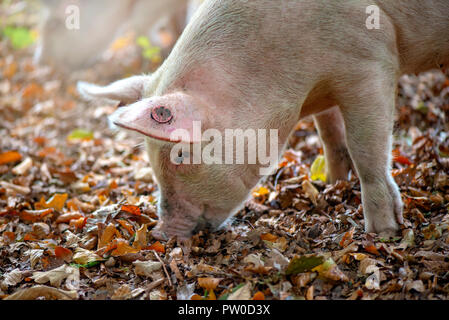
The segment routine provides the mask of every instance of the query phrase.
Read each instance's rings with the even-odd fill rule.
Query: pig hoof
[[[397,233],[398,230],[389,229],[378,233],[378,235],[380,238],[389,239],[394,237],[398,234]]]
[[[382,189],[378,186],[373,186],[373,188],[368,189],[368,194],[376,194],[377,197],[368,198],[366,214],[365,215],[365,228],[366,232],[369,232],[386,235],[384,236],[394,235],[400,229],[399,225],[403,224],[403,205],[399,189],[393,179],[394,178],[389,177],[387,183],[388,189],[383,192],[376,193],[377,190]]]

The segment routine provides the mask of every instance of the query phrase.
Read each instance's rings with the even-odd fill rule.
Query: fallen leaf
[[[296,257],[291,260],[288,266],[286,271],[286,275],[293,275],[310,271],[314,268],[324,263],[325,259],[324,257],[320,256],[316,256],[312,255],[314,256],[306,256]]]
[[[20,161],[22,158],[21,154],[16,151],[9,151],[1,154],[0,155],[0,165],[8,164],[8,163]]]
[[[52,270],[44,272],[34,272],[32,278],[36,282],[40,284],[46,283],[47,282],[51,282],[49,283],[54,286],[61,287],[60,286],[64,280],[71,281],[75,281],[75,282],[79,281],[79,269],[67,265],[64,265]]]
[[[118,219],[117,222],[128,232],[130,236],[133,236],[135,232],[134,229],[133,225],[128,222],[127,221],[122,219]],[[137,239],[137,234],[136,237]]]
[[[150,261],[134,261],[133,264],[135,267],[134,271],[136,275],[138,275],[146,277],[151,277],[153,273],[162,269],[162,263],[158,262]]]
[[[5,300],[35,300],[40,297],[44,297],[48,300],[74,300],[78,299],[78,295],[77,291],[73,290],[71,291],[67,291],[46,286],[42,285],[38,285],[30,288],[18,290],[4,299]]]
[[[344,282],[349,280],[347,276],[339,269],[337,265],[333,260],[332,258],[329,258],[322,264],[312,269],[312,271],[314,271],[318,272],[320,277],[327,279],[325,280],[338,281],[344,281]]]
[[[112,256],[122,256],[131,253],[136,253],[140,251],[139,249],[136,249],[130,246],[126,240],[122,239],[117,239],[113,241],[116,242],[116,247],[111,253]]]
[[[57,246],[55,248],[55,256],[64,260],[68,263],[71,259],[73,255],[73,252],[69,249],[63,247]]]
[[[68,194],[64,193],[66,194],[56,194],[47,201],[46,202],[43,196],[39,202],[35,204],[35,209],[39,210],[41,209],[45,209],[52,208],[60,212],[63,208],[68,197]]]
[[[2,283],[3,285],[10,286],[14,286],[21,282],[23,279],[23,272],[16,268],[16,269],[13,270],[3,275],[4,279]]]
[[[275,242],[278,238],[279,237],[270,233],[265,233],[260,236],[261,239],[266,241]]]
[[[98,245],[97,249],[100,249],[107,246],[114,238],[121,238],[120,234],[116,228],[115,227],[113,223],[109,223],[108,225],[101,234],[98,241]]]
[[[198,278],[198,283],[201,288],[208,290],[215,290],[222,279],[220,278],[213,278],[209,277],[207,278]]]
[[[253,197],[255,197],[255,198],[264,196],[270,193],[270,192],[267,188],[263,187],[261,187],[259,188],[252,193]]]
[[[306,180],[305,179],[302,183],[302,188],[307,197],[311,200],[314,205],[317,206],[317,198],[319,194],[319,191],[314,187],[310,181]]]
[[[137,216],[141,216],[142,213],[141,212],[140,208],[138,206],[130,205],[123,205],[121,208],[121,210],[132,214]]]
[[[152,250],[153,250],[160,253],[165,253],[165,246],[158,241],[155,242],[155,243],[145,249]]]
[[[135,238],[133,245],[134,248],[139,249],[145,248],[148,244],[147,239],[147,225],[145,224],[143,224],[139,230],[137,230]]]
[[[10,171],[16,175],[23,175],[27,173],[32,167],[33,166],[33,162],[31,158],[29,157],[22,162],[16,166]]]
[[[72,259],[75,263],[84,265],[92,262],[101,261],[104,259],[95,253],[95,252],[81,248],[80,249],[79,247],[75,249],[75,252],[72,258]]]
[[[251,283],[248,283],[246,284],[234,292],[228,295],[227,300],[250,300],[251,298],[251,291],[252,287]]]
[[[252,299],[253,300],[265,300],[265,295],[260,291],[259,291],[255,293]]]
[[[72,131],[67,138],[70,142],[75,142],[80,141],[78,140],[85,141],[92,140],[94,137],[93,133],[91,131],[83,129],[76,129]]]
[[[78,212],[75,212],[71,213],[66,213],[61,215],[56,219],[56,223],[70,223],[71,220],[79,219],[84,217],[84,215],[82,213]]]
[[[318,180],[325,182],[327,181],[326,170],[326,165],[325,158],[323,155],[319,155],[314,161],[311,166],[310,175],[311,173],[311,180],[315,181]]]
[[[353,237],[355,230],[354,226],[352,229],[345,233],[340,242],[339,245],[344,248],[348,246],[349,244],[353,242]]]

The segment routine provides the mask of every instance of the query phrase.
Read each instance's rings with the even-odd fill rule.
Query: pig
[[[105,51],[114,38],[124,30],[129,29],[133,30],[140,35],[146,35],[150,33],[152,41],[155,45],[162,46],[156,32],[161,28],[166,28],[177,38],[185,26],[187,17],[189,17],[198,5],[196,0],[134,0],[97,0],[93,1],[83,0],[43,0],[45,16],[41,31],[42,36],[38,44],[34,58],[35,63],[51,65],[61,71],[75,71],[92,66],[98,59],[101,53]],[[79,29],[66,28],[66,21],[73,13],[70,6],[76,6],[79,10]]]
[[[346,178],[352,165],[360,178],[365,231],[388,236],[394,235],[403,223],[403,206],[399,189],[391,174],[392,135],[398,79],[404,73],[415,73],[449,65],[449,2],[445,0],[368,0],[346,1],[318,0],[206,0],[192,18],[171,53],[158,70],[152,74],[135,76],[103,86],[82,82],[78,83],[78,92],[87,99],[107,99],[120,101],[123,106],[112,117],[116,126],[142,134],[145,138],[150,162],[159,185],[158,212],[160,219],[152,234],[161,238],[176,236],[185,239],[201,228],[219,228],[242,207],[251,190],[262,178],[257,170],[261,164],[187,164],[183,162],[191,156],[188,152],[179,154],[181,161],[171,162],[170,151],[179,141],[192,144],[204,142],[175,138],[170,134],[181,128],[191,133],[194,121],[200,121],[203,129],[214,128],[222,133],[229,128],[255,129],[278,129],[278,150],[283,151],[297,121],[309,116],[313,117],[323,143],[330,183]],[[368,27],[372,12],[378,13],[379,28]]]

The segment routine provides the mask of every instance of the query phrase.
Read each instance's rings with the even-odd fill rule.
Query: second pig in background
[[[198,6],[202,1],[198,0],[97,0],[93,1],[85,0],[42,0],[43,8],[40,34],[41,34],[35,56],[35,62],[40,64],[49,65],[60,71],[71,72],[91,67],[100,59],[101,55],[117,37],[128,30],[132,30],[135,34],[148,36],[156,47],[166,45],[160,37],[159,30],[164,29],[172,35],[173,41],[168,45],[171,47],[183,30],[186,24]]]

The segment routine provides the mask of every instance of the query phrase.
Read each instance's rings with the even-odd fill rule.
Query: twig
[[[157,252],[154,251],[154,253],[156,257],[161,263],[166,276],[169,282],[169,284],[173,289],[173,285],[172,283],[169,275],[164,262],[162,260],[157,253]]]

